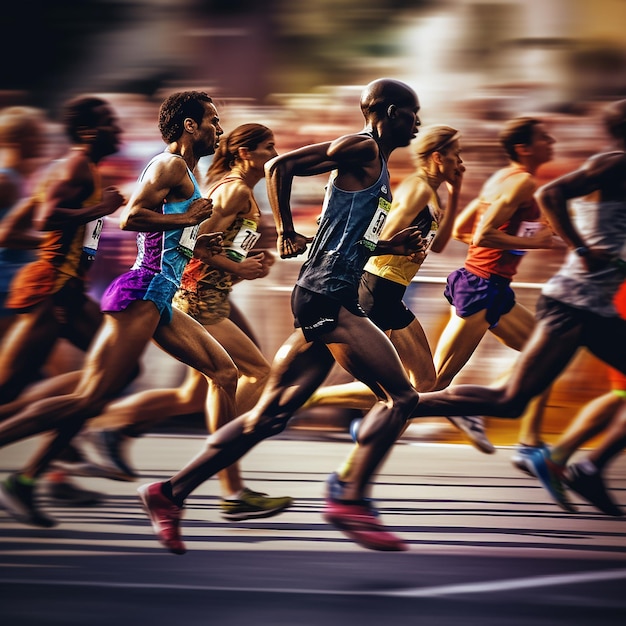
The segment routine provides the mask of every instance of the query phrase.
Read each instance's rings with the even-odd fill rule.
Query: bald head
[[[386,78],[382,78],[370,82],[363,90],[361,94],[360,105],[363,115],[367,120],[373,113],[382,116],[390,105],[403,106],[412,106],[419,103],[417,95],[413,89],[406,84],[397,80]]]

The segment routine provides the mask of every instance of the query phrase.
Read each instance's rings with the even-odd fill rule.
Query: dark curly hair
[[[204,103],[212,103],[212,99],[205,92],[195,91],[184,91],[174,93],[167,97],[160,107],[158,126],[164,141],[169,144],[180,138],[183,132],[183,123],[186,118],[191,118],[199,125],[202,121],[205,112]]]

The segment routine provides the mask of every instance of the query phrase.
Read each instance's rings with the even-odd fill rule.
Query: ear
[[[388,106],[387,111],[387,116],[392,119],[396,116],[397,112],[397,106],[394,104],[392,104]]]
[[[527,156],[529,155],[531,150],[529,145],[523,144],[516,144],[515,143],[514,148],[516,152],[519,156]]]
[[[240,159],[244,160],[249,158],[250,154],[250,150],[248,147],[242,146],[237,149],[237,152]]]
[[[191,118],[185,118],[183,122],[183,128],[186,132],[193,133],[198,128],[198,124]]]

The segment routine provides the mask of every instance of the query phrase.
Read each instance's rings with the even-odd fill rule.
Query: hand
[[[271,267],[275,264],[276,260],[275,256],[272,252],[268,250],[263,250],[262,255],[263,273],[261,277],[264,277],[268,275]]]
[[[239,263],[238,262],[236,272],[238,276],[245,280],[253,280],[262,277],[264,274],[263,260],[262,262],[263,253],[261,253],[248,256]]]
[[[198,198],[191,203],[186,213],[190,220],[190,225],[198,224],[209,218],[212,214],[213,210],[213,203],[211,199],[205,198]]]
[[[102,193],[102,204],[107,208],[107,215],[114,213],[119,207],[125,204],[126,200],[116,187],[110,186],[104,189]]]
[[[554,232],[547,226],[543,225],[529,238],[532,242],[533,247],[539,249],[546,249],[556,247],[558,247]]]
[[[408,256],[425,251],[425,242],[418,227],[410,227],[400,231],[392,236],[389,240],[386,241],[385,249],[390,248],[390,253],[395,254],[404,255]],[[379,245],[382,243],[379,240]]]
[[[218,232],[216,233],[207,233],[198,235],[194,249],[194,256],[206,263],[211,257],[221,253],[223,249],[223,233]]]
[[[279,234],[277,240],[277,249],[281,258],[291,258],[299,255],[306,251],[307,245],[313,241],[313,237],[306,237],[295,232],[287,234],[288,233]]]

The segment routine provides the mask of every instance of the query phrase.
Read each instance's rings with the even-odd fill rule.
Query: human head
[[[533,141],[536,127],[542,124],[541,120],[532,117],[524,116],[520,116],[507,122],[499,134],[499,141],[512,161],[519,162],[520,156],[517,150],[517,145],[530,146]]]
[[[398,147],[408,145],[414,136],[420,123],[417,114],[420,108],[418,96],[412,88],[403,82],[394,79],[382,78],[370,82],[362,91],[360,101],[360,107],[367,125],[377,127],[379,123],[386,122],[390,139],[391,147]]]
[[[205,92],[195,91],[175,92],[166,98],[160,107],[158,125],[162,137],[165,142],[169,144],[179,139],[183,133],[185,119],[190,118],[195,121],[198,126],[201,124],[206,111],[205,103],[213,103],[212,99]]]
[[[446,153],[450,148],[460,137],[460,132],[456,129],[450,126],[444,125],[431,125],[422,128],[414,144],[414,153],[418,164],[424,164],[435,152]]]
[[[74,98],[66,102],[63,108],[62,117],[65,131],[71,142],[75,144],[87,144],[91,146],[93,157],[98,158],[112,154],[118,150],[121,136],[121,130],[116,115],[108,101],[96,96],[88,95]]]
[[[626,98],[612,103],[606,106],[603,112],[603,120],[606,128],[611,137],[622,142],[626,142]]]
[[[233,168],[237,162],[241,160],[240,148],[246,148],[250,151],[256,150],[260,144],[272,141],[270,152],[268,159],[276,155],[273,145],[273,132],[267,127],[261,124],[255,123],[247,123],[237,127],[227,135],[223,136],[220,141],[207,174],[209,183],[221,177]]]
[[[18,152],[18,159],[31,159],[41,156],[44,140],[44,131],[45,119],[43,114],[39,109],[25,106],[12,106],[0,110],[0,147],[7,148],[15,148]]]

